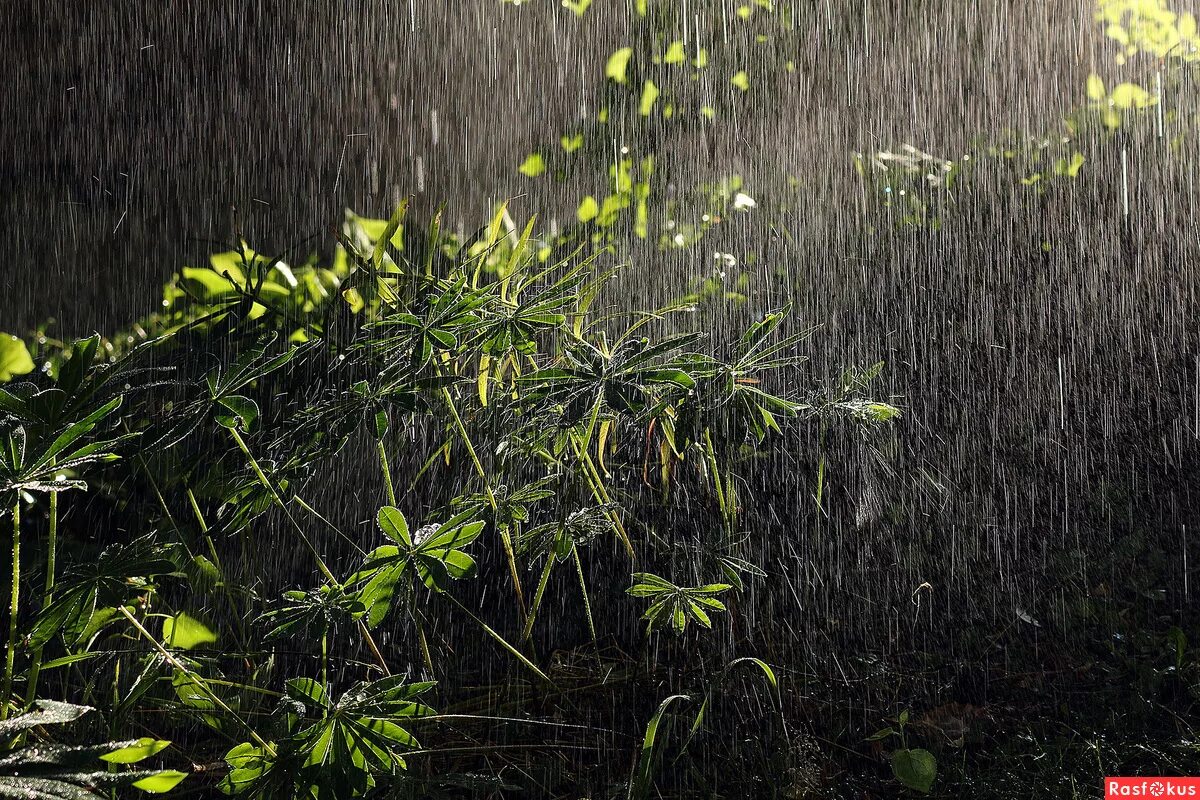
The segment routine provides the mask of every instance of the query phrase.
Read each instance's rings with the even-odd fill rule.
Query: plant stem
[[[13,525],[11,559],[11,590],[9,610],[10,616],[6,652],[5,668],[0,698],[0,720],[7,719],[12,691],[16,648],[18,636],[17,615],[19,608],[20,554],[20,499],[19,494],[12,508]]]
[[[715,450],[711,436],[710,430],[706,428],[704,433],[705,445],[705,453],[714,488],[716,493],[720,509],[724,518],[728,521],[729,514],[724,490],[722,486],[722,477],[716,461]]]
[[[58,517],[58,492],[49,492],[49,524],[46,563],[46,574],[42,608],[44,610],[49,607],[52,601],[55,584]],[[36,698],[36,690],[42,662],[43,647],[39,645],[33,652],[26,690],[25,707],[30,707]]]
[[[548,683],[553,683],[550,678],[502,636],[476,615],[466,606],[447,592],[443,595],[480,626],[483,630],[523,664],[543,680]]]
[[[392,475],[390,470],[385,448],[382,439],[376,439],[377,451],[385,483],[389,504],[394,507],[397,505],[397,500]]]
[[[342,589],[341,584],[334,575],[319,552],[296,520],[255,459],[244,440],[235,428],[227,428],[243,453],[247,458],[260,483],[269,491],[274,501],[283,511],[303,542],[312,554],[321,572],[332,585]],[[384,658],[365,623],[359,619],[359,629],[385,675],[391,674]]]
[[[244,440],[236,429],[231,427],[227,429],[243,453],[247,458],[261,485],[268,490],[277,506],[281,508],[290,521],[304,544],[314,557],[319,569],[326,579],[339,588],[341,585],[307,535],[291,514],[288,508],[253,456]]]
[[[574,563],[581,590],[586,620],[596,653],[599,660],[598,641],[589,596],[578,546],[572,549]]]
[[[321,652],[320,657],[321,685],[327,694],[330,690],[328,675],[328,631],[323,631],[321,637]]]
[[[131,614],[125,606],[118,604],[117,609],[159,653],[169,665],[191,679],[194,686],[207,696],[218,708],[240,723],[248,732],[252,740],[266,753],[272,757],[278,756],[275,748],[261,737],[246,721],[241,719],[227,704],[208,687],[204,679],[195,674],[177,659],[156,640],[145,628],[138,619]]]
[[[607,506],[612,504],[611,498],[606,489],[598,471],[593,463],[589,452],[582,447],[577,437],[572,432],[569,436],[574,451],[579,462],[583,467],[583,471],[593,495],[599,504]],[[631,543],[616,511],[606,508],[606,514],[632,561],[636,563],[636,555]]]
[[[477,473],[483,482],[486,495],[494,515],[498,512],[498,505],[487,475],[473,446],[451,395],[447,389],[443,388],[442,392],[457,429]],[[520,614],[523,619],[527,618],[526,607],[512,544],[511,538],[506,530],[501,527],[497,519],[495,524],[501,538],[518,602]]]
[[[48,534],[46,575],[43,602],[43,608],[48,607],[52,601],[56,578],[56,556],[58,532],[58,492],[51,492],[49,499],[49,527]]]
[[[224,572],[207,524],[199,507],[194,494],[191,488],[187,486],[186,491],[190,506],[197,521],[203,533],[211,556],[214,564],[220,572]]]
[[[530,639],[534,622],[542,601],[555,560],[555,556],[552,551],[547,554],[546,562],[542,572],[522,634],[522,641],[526,642]]]
[[[416,626],[418,635],[418,639],[424,663],[430,678],[434,678],[434,668],[424,626],[424,622],[416,609],[415,596],[412,596],[410,600],[410,614]]]

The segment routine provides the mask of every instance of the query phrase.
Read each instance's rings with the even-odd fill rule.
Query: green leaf
[[[1127,109],[1134,108],[1141,109],[1153,104],[1155,101],[1152,95],[1139,85],[1126,82],[1120,84],[1113,89],[1110,99],[1113,105],[1119,109]]]
[[[642,800],[648,796],[652,786],[653,764],[656,752],[656,742],[659,727],[670,705],[677,701],[689,702],[691,699],[688,695],[677,694],[666,697],[651,718],[646,727],[635,773],[629,787],[628,800]]]
[[[367,626],[374,628],[382,623],[390,610],[396,587],[404,574],[404,561],[396,564],[379,568],[358,593],[358,599],[366,609]]]
[[[644,84],[639,107],[640,116],[648,117],[651,113],[660,93],[654,82],[650,80],[646,80]]]
[[[543,174],[546,170],[546,166],[543,157],[540,153],[535,152],[530,154],[519,167],[519,171],[524,175],[531,178],[537,177]]]
[[[60,367],[56,381],[58,388],[69,394],[73,394],[81,385],[87,373],[93,362],[100,339],[98,334],[86,339],[77,340],[73,345],[70,358]]]
[[[582,134],[576,134],[572,136],[562,136],[560,142],[564,150],[568,153],[574,152],[582,147],[584,143],[584,138]]]
[[[0,738],[8,737],[19,731],[43,725],[65,724],[76,720],[93,710],[91,707],[75,705],[58,701],[44,700],[38,700],[34,709],[18,716],[5,721],[0,721]]]
[[[628,65],[632,55],[633,51],[631,47],[623,47],[614,52],[609,58],[606,64],[605,71],[606,77],[618,83],[623,84],[626,82]]]
[[[22,340],[15,336],[5,333],[0,333],[0,383],[10,381],[14,376],[28,373],[34,371],[35,365],[27,348]]]
[[[229,428],[237,427],[238,423],[241,422],[241,429],[248,432],[260,413],[257,404],[249,398],[239,395],[230,395],[217,400],[220,406],[228,410],[232,414],[218,414],[216,418],[219,424]]]
[[[172,617],[165,619],[163,625],[163,638],[168,647],[187,650],[195,648],[201,645],[214,643],[218,640],[218,635],[198,620],[182,612]]]
[[[401,511],[393,506],[384,506],[378,511],[377,521],[380,528],[389,538],[406,548],[411,547],[412,541],[408,525]]]
[[[599,213],[599,206],[596,200],[593,196],[589,195],[583,198],[577,210],[577,219],[582,223],[586,223],[597,217]]]
[[[289,679],[286,684],[289,696],[303,703],[310,703],[315,707],[321,707],[327,704],[327,698],[323,685],[311,678]]]
[[[748,74],[744,71],[739,71],[732,77],[731,82],[734,86],[744,92],[749,90],[750,85],[750,80]]]
[[[928,793],[931,789],[936,776],[937,767],[935,757],[928,751],[921,749],[902,749],[893,753],[891,757],[891,765],[893,773],[898,780],[909,788],[922,793]]]
[[[1093,72],[1087,79],[1087,94],[1089,98],[1094,101],[1099,101],[1105,99],[1106,93],[1104,83],[1102,79]]]
[[[317,766],[323,765],[329,755],[336,726],[333,724],[327,724],[322,730],[319,736],[312,746],[305,764],[306,767]]]
[[[389,244],[398,249],[403,248],[403,233],[402,222],[407,210],[408,200],[406,199],[399,204],[381,232],[374,236],[375,243],[372,255],[373,263],[377,270],[381,265]]]
[[[685,61],[686,56],[683,42],[679,40],[675,40],[669,46],[666,54],[663,59],[664,64],[672,64],[681,63]]]
[[[188,776],[186,773],[175,770],[164,770],[134,782],[132,786],[148,793],[160,794],[168,792],[174,788]]]
[[[136,743],[100,756],[101,759],[107,762],[117,764],[129,764],[136,763],[160,752],[170,745],[169,741],[146,738],[141,738]]]

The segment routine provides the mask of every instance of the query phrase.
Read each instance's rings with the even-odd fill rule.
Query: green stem
[[[376,443],[378,455],[385,483],[389,504],[394,507],[397,505],[397,500],[392,476],[387,457],[385,448],[382,439],[378,439]]]
[[[191,671],[160,644],[128,610],[124,605],[118,605],[117,609],[135,628],[143,638],[147,640],[169,665],[191,679],[194,686],[207,696],[217,707],[241,724],[247,731],[254,742],[266,753],[272,757],[276,757],[277,753],[274,747],[259,736],[249,723],[242,719],[218,696],[208,687],[206,681]]]
[[[266,476],[241,436],[235,428],[227,428],[249,462],[259,481],[270,493],[275,503],[281,508],[304,544],[312,554],[322,574],[334,586],[340,589],[342,585],[334,575],[318,551]],[[363,621],[359,619],[359,629],[385,675],[391,675],[390,671],[369,629]]]
[[[193,492],[191,488],[187,486],[186,491],[190,506],[204,536],[211,556],[214,564],[220,572],[224,571],[215,547],[215,544],[210,534],[209,529]]]
[[[47,609],[52,602],[56,576],[56,561],[58,518],[58,492],[50,492],[49,497],[49,524],[46,561],[46,574],[42,608]],[[36,698],[36,692],[42,661],[43,648],[39,645],[33,652],[31,665],[26,688],[25,707],[30,708]]]
[[[20,555],[20,499],[19,494],[12,508],[13,526],[11,560],[11,590],[9,610],[10,616],[6,652],[5,668],[0,698],[0,720],[7,719],[12,691],[15,661],[15,652],[18,638],[17,615],[19,607]]]
[[[552,550],[547,556],[531,606],[529,615],[527,616],[522,636],[522,641],[526,642],[530,639],[534,622],[542,601],[555,560],[555,556]]]
[[[358,554],[365,557],[367,553],[357,542],[341,530],[331,521],[310,505],[300,495],[294,495],[293,499],[302,509],[314,516],[326,525],[330,530],[356,550]]]
[[[598,641],[586,581],[583,570],[578,545],[572,549],[576,572],[580,585],[586,620],[597,656],[599,659]]]
[[[481,479],[494,517],[498,516],[498,505],[486,473],[469,437],[452,397],[448,390],[443,387],[442,392],[457,429],[477,473]],[[523,619],[527,617],[525,600],[516,564],[511,538],[507,531],[499,525],[497,518],[496,526],[501,538],[518,602],[520,613]]]
[[[588,451],[582,447],[576,436],[572,433],[569,437],[579,463],[583,466],[583,471],[593,495],[600,504],[606,506],[611,506],[612,502],[610,497]],[[606,514],[632,561],[636,562],[636,556],[630,540],[616,511],[608,508]]]
[[[705,453],[714,488],[723,517],[727,519],[729,515],[724,490],[722,486],[722,477],[716,461],[715,450],[711,436],[710,430],[706,428],[704,433],[705,445]]]
[[[467,607],[450,594],[442,594],[475,622],[491,637],[519,661],[547,683],[553,683],[550,678],[502,636],[476,615]]]
[[[412,596],[410,604],[410,613],[416,626],[419,644],[425,666],[430,678],[434,678],[434,666],[425,631],[424,622],[416,608],[415,596]]]
[[[52,601],[56,580],[56,556],[58,533],[58,492],[51,492],[49,500],[50,506],[49,511],[50,512],[47,549],[47,561],[43,603],[43,608],[48,607]]]
[[[301,540],[313,556],[321,572],[330,583],[340,588],[341,585],[307,535],[292,515],[290,511],[272,484],[268,479],[242,437],[236,429],[231,427],[227,429],[247,459],[261,485],[267,489],[276,505],[281,508],[298,534]]]
[[[244,615],[238,610],[238,598],[227,582],[224,569],[218,554],[208,526],[193,491],[190,487],[184,487],[191,508],[204,537],[214,566],[221,576],[224,593],[233,610],[233,618],[242,640],[246,641],[246,631]]]
[[[323,630],[321,638],[320,668],[321,674],[321,683],[325,692],[329,693],[330,689],[328,677],[328,632]]]

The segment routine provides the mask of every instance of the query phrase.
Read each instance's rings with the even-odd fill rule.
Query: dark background
[[[418,215],[449,201],[449,221],[459,228],[475,227],[497,198],[517,198],[515,209],[551,217],[572,214],[581,187],[547,191],[515,172],[525,155],[598,109],[604,58],[628,38],[630,12],[623,2],[596,2],[583,21],[550,0],[511,6],[496,0],[362,2],[255,0],[247,2],[88,2],[8,0],[0,24],[0,118],[1,253],[0,328],[23,332],[53,315],[68,335],[114,327],[147,310],[170,271],[234,240],[237,231],[265,252],[325,240],[345,208],[386,217],[399,196],[416,195]],[[788,53],[769,52],[734,32],[724,47],[744,50],[749,63],[795,60],[798,71],[700,136],[685,134],[672,147],[676,161],[697,175],[741,173],[751,188],[785,174],[799,175],[808,189],[799,199],[799,223],[837,224],[861,192],[849,161],[850,152],[912,144],[951,158],[981,132],[1010,128],[1043,132],[1080,99],[1100,38],[1087,2],[905,3],[812,0],[793,4],[800,34],[788,40]],[[693,2],[696,19],[730,18],[736,3]]]

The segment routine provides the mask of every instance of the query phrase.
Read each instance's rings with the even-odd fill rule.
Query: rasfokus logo
[[[1105,800],[1116,798],[1146,798],[1153,800],[1160,798],[1196,798],[1200,800],[1200,777],[1105,777],[1104,782]]]

